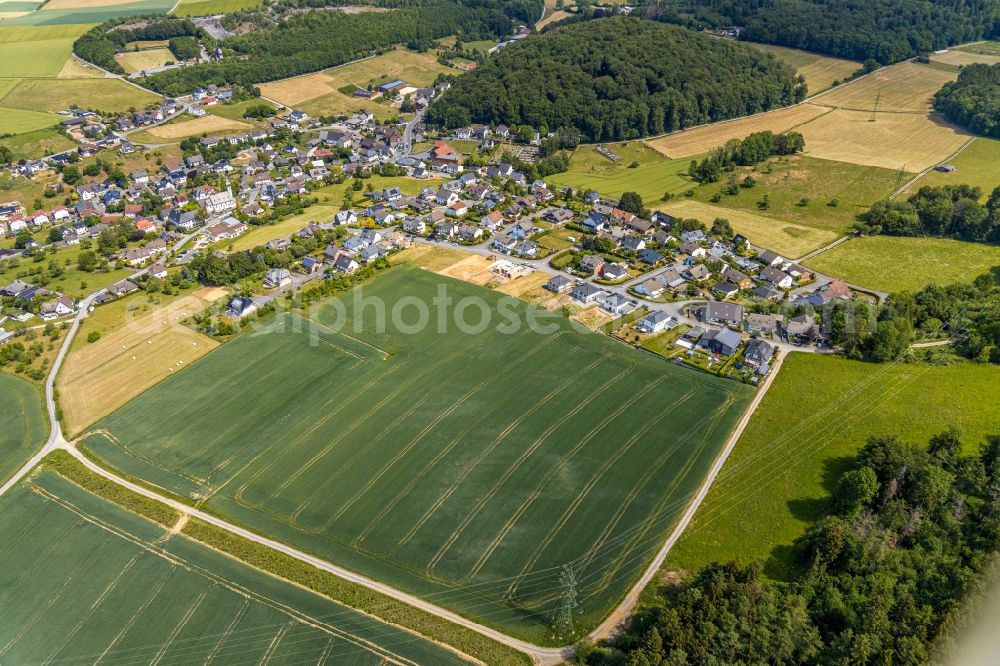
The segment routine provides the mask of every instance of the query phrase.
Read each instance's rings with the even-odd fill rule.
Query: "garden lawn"
[[[961,428],[966,452],[974,452],[988,434],[1000,434],[1000,367],[965,363],[948,367],[923,364],[872,364],[817,354],[793,353],[785,362],[688,529],[670,553],[664,569],[693,572],[711,562],[763,560],[767,575],[781,579],[791,574],[791,544],[812,522],[825,514],[832,486],[870,436],[895,435],[912,444],[925,445],[929,437],[953,425]]]
[[[5,374],[0,374],[0,485],[4,482],[26,462],[44,443],[48,429],[48,422],[42,406],[42,397],[37,387],[20,378]]]
[[[970,282],[993,267],[1000,265],[1000,246],[938,238],[886,236],[879,235],[852,239],[818,255],[807,261],[806,265],[815,270],[867,288],[885,291],[916,291],[929,284],[945,285],[957,282]]]
[[[581,146],[573,152],[568,171],[548,177],[552,184],[558,187],[571,187],[577,190],[592,190],[611,197],[619,197],[623,192],[632,191],[639,192],[648,207],[660,200],[667,191],[676,195],[693,188],[695,184],[685,176],[689,162],[685,160],[670,160],[639,141],[622,144],[608,144],[604,146],[621,158],[617,163],[599,153],[593,145]],[[628,166],[637,163],[632,169]]]
[[[4,588],[3,625],[6,631],[0,654],[9,663],[79,660],[82,654],[105,661],[156,663],[269,661],[292,663],[299,661],[363,664],[410,663],[472,664],[471,660],[427,640],[264,573],[90,493],[47,468],[19,484],[0,502],[0,532],[8,575]],[[152,517],[171,519],[171,510],[163,508]]]
[[[697,489],[753,390],[669,364],[601,336],[579,333],[557,314],[545,319],[552,331],[496,329],[508,316],[527,322],[527,303],[498,293],[407,266],[398,266],[343,298],[345,321],[331,303],[310,313],[310,318],[264,322],[162,382],[98,423],[82,445],[111,465],[196,500],[210,510],[347,567],[435,601],[479,621],[538,642],[551,643],[550,612],[560,599],[559,567],[574,560],[580,601],[577,617],[580,627],[594,627],[634,582]],[[454,302],[473,303],[462,315],[471,326],[479,320],[480,303],[493,318],[483,330],[461,332],[446,308],[446,324],[413,327],[419,302],[430,306],[442,285]],[[378,302],[402,315],[379,326]]]

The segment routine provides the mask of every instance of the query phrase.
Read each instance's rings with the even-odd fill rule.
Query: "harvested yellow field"
[[[656,207],[675,216],[698,219],[709,226],[717,218],[727,218],[735,231],[747,237],[753,244],[770,249],[785,256],[793,258],[802,256],[835,240],[839,235],[833,231],[813,228],[784,221],[745,211],[725,208],[688,199],[683,199],[662,204]]]
[[[199,118],[175,123],[170,123],[150,128],[146,132],[155,138],[171,140],[180,139],[204,133],[215,133],[227,130],[247,130],[252,127],[246,123],[213,115],[206,115]]]
[[[669,134],[646,141],[647,145],[671,158],[681,158],[704,154],[732,139],[741,139],[754,132],[769,130],[775,133],[780,133],[788,131],[827,113],[829,109],[810,104],[800,104],[774,111],[744,118],[707,125]]]
[[[753,43],[747,43],[759,50],[771,53],[794,68],[806,79],[808,95],[813,95],[828,89],[836,82],[845,80],[862,67],[860,62],[825,56],[797,49],[773,45]]]
[[[930,111],[932,97],[944,84],[957,78],[955,73],[912,62],[905,62],[876,71],[848,85],[840,87],[814,100],[817,105],[872,112],[878,95],[878,110],[886,112],[902,112],[925,113]]]
[[[561,20],[572,16],[572,13],[562,10],[558,10],[554,11],[550,11],[544,18],[537,22],[535,29],[538,31],[542,30],[547,24]]]
[[[213,293],[211,299],[190,295],[130,318],[126,312],[126,321],[96,341],[74,349],[66,358],[58,380],[60,400],[68,432],[76,433],[216,347],[219,343],[182,325],[181,320],[202,310],[220,295]]]
[[[176,59],[172,52],[166,48],[154,48],[138,51],[132,51],[115,55],[115,60],[129,73],[139,72],[144,70],[163,66],[169,62],[175,61]]]
[[[837,109],[796,129],[805,137],[806,155],[826,159],[917,173],[949,157],[971,137],[968,133],[948,123],[939,117],[920,113],[878,113],[873,123],[870,112]]]
[[[88,64],[84,63],[72,55],[66,61],[56,77],[62,79],[71,78],[102,78],[104,73]]]
[[[994,64],[1000,62],[1000,55],[995,55],[955,50],[950,50],[942,54],[935,54],[930,57],[932,61],[955,66],[962,66],[979,63],[988,64]]]

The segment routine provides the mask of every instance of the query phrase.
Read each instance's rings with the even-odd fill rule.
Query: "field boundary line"
[[[433,571],[439,561],[462,535],[466,529],[499,491],[506,482],[537,449],[547,437],[569,418],[583,408],[586,402],[582,402],[554,422],[525,449],[522,453],[507,469],[486,495],[482,496],[470,512],[463,519],[427,565],[427,572],[433,576]],[[606,360],[607,356],[601,355],[581,372],[573,375],[543,398],[524,418],[519,420],[518,425],[528,418],[574,383],[579,377],[584,376]],[[512,428],[505,432],[503,439],[516,428]]]
[[[413,661],[361,636],[352,633],[245,586],[145,539],[89,513],[84,509],[44,488],[33,486],[34,490],[47,499],[78,516],[82,520],[99,528],[110,534],[106,543],[116,537],[131,543],[140,549],[139,555],[147,554],[165,561],[171,566],[162,578],[169,578],[179,569],[190,572],[245,598],[249,601],[268,606],[297,624],[313,627],[355,645],[390,662],[399,664],[406,663],[416,665]],[[262,571],[252,565],[197,540],[184,537],[201,547],[229,558],[254,571]],[[339,607],[348,609],[370,617],[375,617],[315,591],[309,590]],[[435,640],[403,627],[379,620],[432,642]],[[147,491],[149,498],[161,502],[172,501]],[[296,584],[281,577],[267,573],[272,577],[292,585]],[[123,482],[112,475],[105,478],[119,484]],[[129,622],[133,622],[143,608],[140,608]],[[68,447],[69,454],[76,456],[78,452]],[[112,645],[128,631],[126,627]],[[149,606],[156,594],[142,605]],[[188,513],[200,513],[188,507]],[[167,580],[163,580],[157,588],[162,588]],[[455,648],[448,646],[452,650],[463,654]],[[108,654],[110,644],[103,654]],[[194,516],[204,520],[203,515]],[[81,456],[78,460],[86,460]]]
[[[543,648],[523,640],[512,637],[496,629],[477,623],[449,610],[375,580],[366,577],[272,539],[268,538],[177,501],[160,495],[144,487],[129,481],[95,463],[71,446],[64,446],[65,450],[89,470],[131,491],[164,504],[180,512],[186,512],[204,522],[230,533],[289,556],[297,560],[350,582],[374,591],[468,629],[525,653],[541,664],[556,664],[562,661],[565,648]]]
[[[561,457],[560,463],[549,470],[546,475],[516,509],[494,538],[481,553],[476,563],[462,580],[469,581],[476,576],[520,519],[527,512],[558,472],[578,453],[585,443],[582,439],[571,450]],[[569,419],[575,416],[582,410],[620,380],[628,375],[632,369],[630,364],[623,371],[607,382],[598,390],[593,391],[590,397],[584,400],[553,423],[538,439],[538,446],[533,445],[520,460],[516,461],[510,476],[513,476],[523,463],[527,461],[538,447],[557,429]],[[616,413],[621,414],[619,409]]]
[[[925,176],[936,167],[955,159],[960,155],[980,137],[972,135],[959,149],[939,162],[926,168],[911,179],[888,197],[892,201],[911,188],[914,184]]]
[[[512,596],[520,584],[522,577],[526,576],[556,535],[560,532],[599,479],[603,476],[607,469],[628,450],[641,434],[645,434],[651,427],[646,427],[634,436],[617,452],[606,460],[603,466],[594,472],[591,478],[563,511],[563,513],[545,538],[538,545],[519,573],[517,578],[509,585],[504,596],[508,598]],[[551,472],[544,482],[546,483],[563,468],[575,454],[628,408],[638,399],[657,387],[667,377],[663,377],[645,392],[639,393],[631,400],[623,404],[618,410],[608,415],[589,433],[581,441]],[[683,404],[694,395],[696,390],[692,389],[675,400],[663,410],[664,415]],[[659,418],[652,423],[659,423]]]
[[[623,620],[635,607],[642,592],[656,575],[671,550],[691,521],[736,445],[739,439],[779,372],[786,355],[782,353],[772,368],[771,372],[752,400],[734,429],[695,496],[679,520],[673,531],[647,567],[645,571],[628,592],[623,600],[589,636],[593,641],[609,637]]]

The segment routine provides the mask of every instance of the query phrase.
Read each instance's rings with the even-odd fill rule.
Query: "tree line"
[[[787,582],[772,582],[763,577],[761,564],[714,563],[697,572],[689,582],[657,589],[652,604],[636,615],[626,630],[610,643],[578,645],[576,661],[595,666],[608,664],[654,665],[762,663],[775,664],[924,663],[932,660],[941,642],[949,640],[962,622],[961,605],[967,597],[984,593],[982,574],[1000,539],[1000,436],[989,436],[976,455],[963,455],[963,441],[955,429],[931,437],[926,447],[911,445],[894,436],[872,437],[837,481],[826,514],[793,543],[794,567]]]
[[[574,128],[590,141],[628,140],[782,107],[803,99],[805,88],[792,69],[769,54],[679,28],[637,18],[615,17],[573,24],[511,44],[463,76],[428,109],[427,122],[452,129],[472,123],[528,125],[544,130]]]
[[[960,71],[956,81],[947,83],[935,94],[934,107],[950,120],[976,133],[1000,139],[1000,62],[992,65],[974,64],[963,67]]]
[[[740,39],[792,47],[860,61],[872,60],[885,65],[954,45],[1000,35],[1000,0],[660,0],[649,14],[660,20],[677,23],[698,29],[742,26]]]
[[[209,84],[246,86],[317,71],[372,55],[401,44],[422,43],[452,35],[468,40],[498,38],[512,33],[516,24],[498,0],[423,0],[422,2],[383,12],[346,13],[335,11],[310,11],[292,14],[274,24],[266,24],[248,33],[232,35],[219,43],[224,56],[222,60],[159,72],[143,79],[146,85],[163,94],[176,96]]]
[[[981,188],[968,185],[948,185],[939,187],[928,186],[922,187],[905,201],[893,200],[882,200],[875,203],[862,217],[856,227],[861,233],[903,236],[929,236],[951,238],[975,242],[1000,242],[1000,187],[995,188],[985,203],[979,203],[983,196]]]
[[[135,41],[169,40],[172,46],[180,37],[208,37],[204,32],[188,19],[151,15],[138,17],[116,18],[95,27],[77,39],[73,45],[73,52],[79,57],[113,73],[125,74],[124,69],[115,61],[114,56],[123,51],[126,44]],[[181,41],[176,43],[183,49],[186,42]],[[175,50],[174,55],[180,57]]]
[[[770,157],[795,154],[804,151],[805,142],[802,134],[792,131],[776,135],[769,130],[752,133],[742,140],[732,139],[722,146],[715,149],[699,163],[693,160],[688,174],[699,183],[707,183],[718,182],[724,171],[732,171],[735,166],[751,166],[761,163]]]

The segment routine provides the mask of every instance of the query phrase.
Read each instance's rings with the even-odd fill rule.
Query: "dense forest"
[[[979,455],[963,456],[960,435],[953,429],[932,437],[926,447],[907,444],[890,435],[872,438],[837,482],[826,518],[814,523],[794,545],[798,570],[789,582],[777,583],[763,579],[760,564],[713,564],[698,572],[688,584],[660,589],[657,596],[662,605],[640,611],[626,631],[608,645],[579,645],[577,663],[648,665],[671,664],[914,664],[932,661],[939,640],[961,624],[961,605],[969,595],[983,594],[983,574],[1000,536],[1000,436],[989,437]]]
[[[506,36],[514,32],[516,22],[501,0],[422,0],[394,3],[402,6],[389,11],[350,13],[335,11],[302,11],[290,9],[276,23],[272,19],[274,7],[243,14],[256,27],[251,32],[231,36],[219,43],[224,55],[223,60],[160,72],[145,78],[144,84],[160,93],[174,96],[187,93],[199,86],[229,84],[241,87],[316,71],[368,56],[397,45],[426,45],[432,40],[451,35],[467,40]],[[121,72],[113,57],[123,44],[134,39],[165,39],[194,33],[185,31],[153,37],[135,37],[134,32],[118,29],[119,21],[106,23],[91,30],[74,44],[74,51],[81,57],[112,71]],[[520,15],[535,5],[540,16],[542,4],[540,0],[523,0],[510,5]],[[165,24],[190,22],[165,19],[159,22]]]
[[[952,45],[1000,35],[1000,0],[660,0],[650,16],[696,28],[744,27],[740,39],[783,45],[863,61],[870,59],[887,64]]]
[[[790,67],[765,54],[738,44],[723,41],[677,27],[636,18],[618,17],[573,24],[513,43],[485,61],[476,70],[459,78],[429,109],[427,122],[452,128],[474,123],[525,125],[551,130],[575,128],[591,141],[624,140],[669,132],[694,125],[760,112],[794,103],[802,98],[805,90]]]
[[[1000,242],[1000,187],[995,188],[985,204],[980,203],[983,193],[980,188],[967,185],[951,185],[938,187],[927,186],[922,187],[905,201],[893,200],[878,201],[862,216],[863,220],[856,227],[861,233],[906,236],[928,236],[943,237],[975,242]]]
[[[1000,62],[992,65],[974,64],[962,68],[956,81],[945,84],[935,95],[934,107],[952,121],[963,126],[976,133],[1000,139]]]

